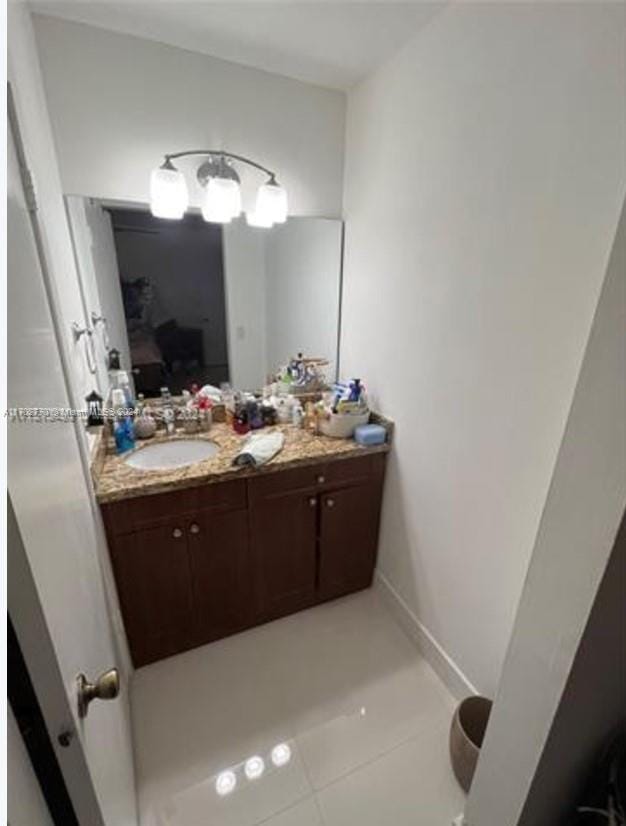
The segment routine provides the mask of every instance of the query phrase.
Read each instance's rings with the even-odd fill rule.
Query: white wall
[[[52,820],[44,799],[11,707],[7,708],[7,814],[9,826],[52,826]]]
[[[494,694],[602,281],[625,187],[624,6],[600,4],[508,4],[451,4],[378,71],[349,95],[345,191],[346,245],[342,331],[342,373],[362,375],[377,407],[397,421],[394,451],[389,464],[378,567],[436,642],[480,691]]]
[[[267,230],[250,228],[242,220],[223,226],[224,273],[226,285],[226,300],[230,382],[234,388],[253,390],[261,388],[266,383],[267,369],[266,346],[266,296],[265,251]]]
[[[163,153],[196,148],[223,148],[252,158],[277,172],[290,195],[290,213],[333,216],[341,214],[345,101],[344,94],[173,47],[72,22],[35,15],[36,32],[65,192],[103,198],[147,202],[150,170],[161,162]],[[244,177],[244,195],[250,202],[251,190],[264,180],[254,173]],[[190,180],[196,167],[191,160],[186,167]]]
[[[541,813],[548,816],[570,791],[571,773],[576,769],[575,748],[602,735],[610,711],[626,710],[616,697],[617,677],[606,697],[601,693],[596,697],[606,708],[583,707],[578,715],[572,715],[569,704],[593,695],[592,684],[601,691],[605,678],[593,672],[603,658],[597,647],[597,635],[604,637],[604,645],[618,652],[622,662],[613,663],[616,671],[623,666],[623,640],[610,641],[611,630],[594,628],[594,600],[608,596],[602,585],[602,576],[617,577],[620,565],[609,562],[624,513],[626,498],[626,381],[623,362],[626,349],[626,208],[625,204],[555,468],[496,697],[466,809],[467,826],[501,826],[505,824],[557,822],[559,818],[519,820],[543,752],[553,764],[556,756],[544,750],[559,708],[575,720],[576,732],[566,732],[559,749],[549,791],[552,801]],[[624,579],[615,598],[609,591],[609,605],[598,604],[601,622],[616,613],[610,604],[616,599],[623,624]],[[585,688],[568,698],[568,679],[579,683],[587,678]],[[577,655],[582,655],[583,675],[578,670]],[[590,643],[596,651],[584,651]],[[591,636],[585,641],[586,626]],[[597,731],[589,731],[595,721]]]
[[[267,237],[266,256],[267,302],[267,361],[269,370],[274,371],[299,352],[308,356],[328,358],[327,376],[332,380],[335,376],[341,277],[341,246],[342,224],[335,220],[313,219],[291,219],[285,224],[274,227]]]

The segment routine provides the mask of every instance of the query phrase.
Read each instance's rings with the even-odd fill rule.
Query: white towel
[[[279,431],[267,433],[257,433],[249,435],[244,445],[233,461],[233,464],[238,466],[249,465],[256,467],[260,466],[270,461],[282,448],[284,444],[284,434]]]

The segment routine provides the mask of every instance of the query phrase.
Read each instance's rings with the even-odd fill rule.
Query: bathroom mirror
[[[293,217],[269,229],[249,227],[243,217],[224,225],[206,223],[200,214],[189,213],[179,222],[154,218],[145,206],[109,203],[79,196],[66,196],[67,210],[88,319],[93,331],[91,342],[101,395],[108,391],[106,353],[111,347],[120,350],[122,368],[132,371],[136,392],[156,396],[164,385],[177,394],[194,383],[219,385],[226,381],[238,389],[259,390],[269,375],[298,353],[328,360],[327,377],[333,381],[337,366],[341,283],[342,221],[321,218]]]

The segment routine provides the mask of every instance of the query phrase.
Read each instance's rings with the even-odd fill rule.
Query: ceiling
[[[331,88],[348,89],[384,61],[406,42],[445,5],[441,2],[335,2],[331,0],[266,2],[259,0],[255,2],[206,2],[202,0],[32,0],[30,5],[33,11],[150,39]]]

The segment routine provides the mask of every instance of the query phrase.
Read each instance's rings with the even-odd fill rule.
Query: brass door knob
[[[335,501],[332,499],[328,499],[326,504],[328,508],[333,508],[335,504]]]
[[[190,532],[193,534],[199,534],[200,530],[200,526],[196,523],[192,523],[190,527]]]
[[[178,539],[182,537],[182,530],[179,528],[174,528],[172,532],[172,534],[173,538]]]
[[[317,480],[318,484],[324,484],[325,480],[325,476],[321,475],[317,477]]]
[[[120,689],[120,683],[119,672],[115,667],[100,675],[94,683],[90,683],[87,679],[84,674],[80,674],[77,679],[78,712],[80,718],[84,718],[87,714],[89,705],[93,699],[108,700],[114,699],[119,695]]]

